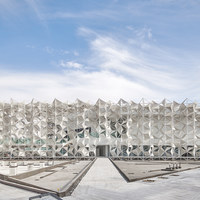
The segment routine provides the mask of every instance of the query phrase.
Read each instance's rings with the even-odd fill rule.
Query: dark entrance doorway
[[[96,148],[96,157],[109,157],[109,145],[98,145]]]

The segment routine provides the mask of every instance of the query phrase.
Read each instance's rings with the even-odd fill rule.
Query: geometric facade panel
[[[109,154],[113,157],[154,158],[200,158],[200,106],[196,103],[185,101],[183,103],[171,102],[164,100],[160,103],[153,102],[146,102],[142,99],[139,103],[132,102],[127,102],[122,99],[117,103],[105,102],[100,99],[94,104],[85,103],[79,100],[71,104],[61,102],[55,99],[52,104],[33,101],[27,104],[12,101],[9,103],[0,103],[0,158],[42,158],[83,157],[96,156],[96,147],[99,145],[109,145]]]

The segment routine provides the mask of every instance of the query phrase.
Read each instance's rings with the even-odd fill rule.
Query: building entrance
[[[98,145],[96,148],[96,157],[109,157],[109,145]]]

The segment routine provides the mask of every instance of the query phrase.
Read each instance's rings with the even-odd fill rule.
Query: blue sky
[[[33,98],[38,100],[51,102],[55,98],[65,101],[74,101],[78,98],[84,101],[94,102],[99,98],[116,102],[121,98],[138,102],[142,98],[150,100],[160,101],[165,98],[181,102],[186,98],[196,101],[200,101],[200,77],[200,1],[196,0],[111,0],[17,0],[0,0],[0,101],[8,101],[11,97],[17,101],[29,101]]]

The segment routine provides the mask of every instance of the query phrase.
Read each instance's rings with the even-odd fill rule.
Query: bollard
[[[24,161],[23,164],[23,166],[27,166],[28,165],[28,161]]]
[[[176,163],[176,169],[180,168],[179,167],[178,163]]]
[[[29,171],[33,170],[33,163],[28,163],[27,168],[28,172]]]
[[[17,170],[18,166],[9,166],[9,174],[10,176],[14,176],[17,175]]]
[[[179,163],[179,168],[181,168],[181,163]]]
[[[172,167],[170,162],[169,165],[170,170]]]
[[[54,161],[51,160],[47,162],[48,167],[49,166],[53,166],[54,165]]]
[[[40,162],[40,168],[41,168],[45,167],[45,163],[44,162]]]
[[[173,166],[172,169],[175,169],[175,164],[173,162]]]
[[[18,161],[18,166],[24,166],[24,161],[20,161],[19,163]]]
[[[14,167],[18,166],[17,162],[10,162],[10,166]]]
[[[2,161],[2,166],[9,166],[9,161]]]

